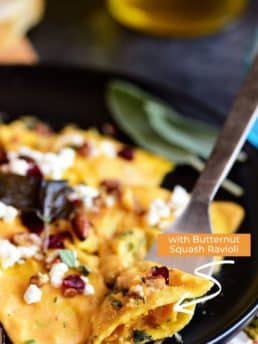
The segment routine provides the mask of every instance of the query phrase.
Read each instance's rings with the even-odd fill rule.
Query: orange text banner
[[[251,238],[250,234],[215,234],[193,233],[178,233],[168,234],[164,233],[159,235],[158,240],[158,255],[161,256],[229,256],[234,257],[239,256],[251,256]]]

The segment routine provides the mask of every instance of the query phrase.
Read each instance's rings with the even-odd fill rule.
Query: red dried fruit
[[[91,153],[91,147],[89,143],[88,142],[84,142],[81,146],[77,148],[77,153],[82,156],[84,157],[88,157]]]
[[[127,147],[122,148],[117,154],[119,157],[124,159],[130,161],[134,159],[135,152],[131,147],[125,146]]]
[[[27,176],[35,177],[41,179],[43,178],[43,175],[40,169],[37,164],[33,163],[35,164],[32,164],[30,168],[29,168],[27,172]]]
[[[157,266],[153,266],[150,271],[150,275],[149,278],[164,278],[165,281],[168,286],[169,283],[169,271],[167,267],[165,266],[160,266],[162,267]]]
[[[64,240],[67,239],[72,239],[70,232],[66,231],[64,231],[56,234],[52,234],[49,236],[48,243],[48,248],[51,249],[62,249],[65,247],[64,244]]]
[[[9,161],[7,153],[5,149],[0,144],[0,165],[7,164]]]
[[[28,228],[30,232],[34,233],[39,234],[43,231],[44,227],[44,223],[43,222],[37,215],[35,211],[29,211],[27,212],[23,212],[21,215],[21,220],[24,226]]]
[[[81,207],[76,210],[75,211],[71,221],[74,233],[75,233],[79,240],[84,240],[87,238],[89,231],[90,225],[88,217],[83,207]]]
[[[111,193],[120,194],[121,192],[121,184],[119,180],[113,179],[105,179],[107,180],[103,180],[100,185],[107,193]]]
[[[63,289],[63,293],[65,293],[65,290],[70,289],[74,289],[78,292],[76,293],[83,293],[83,292],[85,288],[85,283],[83,279],[78,275],[76,274],[72,274],[74,275],[69,275],[64,278],[62,285]]]

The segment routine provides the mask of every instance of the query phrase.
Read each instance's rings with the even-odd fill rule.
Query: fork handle
[[[258,114],[258,56],[257,56],[245,81],[238,95],[219,135],[214,148],[209,159],[192,192],[192,199],[207,203],[213,199],[218,189],[228,174],[242,147],[246,139],[248,133]]]

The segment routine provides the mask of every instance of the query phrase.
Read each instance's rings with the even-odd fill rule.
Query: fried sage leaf
[[[41,184],[39,196],[39,211],[38,213],[44,222],[50,223],[57,219],[62,218],[67,218],[73,209],[72,204],[68,200],[68,194],[70,190],[66,181],[49,181],[43,180]]]
[[[150,125],[148,121],[148,115],[145,109],[145,102],[153,99],[149,95],[140,89],[130,84],[120,81],[114,81],[109,85],[107,93],[107,99],[109,107],[114,118],[120,127],[138,144],[148,150],[164,156],[171,161],[180,164],[189,164],[193,165],[193,161],[198,160],[194,155],[179,147],[168,142],[158,135],[156,133]]]
[[[68,218],[73,210],[73,205],[69,201],[67,196],[70,191],[67,181],[49,181],[43,180],[30,176],[24,176],[0,173],[0,201],[13,206],[19,210],[24,214],[36,213],[41,220],[46,223],[50,223],[60,218]]]
[[[188,118],[187,120],[181,116],[173,109],[164,104],[153,101],[146,101],[145,108],[148,115],[148,119],[151,126],[161,137],[172,144],[176,144],[185,149],[204,158],[208,158],[212,150],[218,135],[218,130],[211,126],[203,122]]]
[[[208,157],[214,144],[216,137],[216,130],[206,124],[180,116],[163,103],[137,87],[129,83],[121,81],[114,81],[109,84],[107,91],[107,100],[110,111],[115,120],[121,129],[125,131],[137,144],[148,150],[163,156],[169,160],[177,164],[186,164],[190,165],[201,172],[205,164],[199,157]],[[243,193],[243,189],[230,180],[224,180],[223,187],[235,196],[241,196]]]
[[[22,176],[13,174],[8,174],[0,173],[0,200],[6,204],[11,205],[18,209],[22,211],[30,211],[37,208],[38,201],[38,197],[40,186],[40,181],[38,178]]]

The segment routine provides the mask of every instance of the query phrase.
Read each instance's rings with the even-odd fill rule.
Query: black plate
[[[32,114],[41,117],[55,127],[59,127],[68,122],[74,122],[83,127],[94,126],[100,127],[104,122],[111,121],[105,101],[105,91],[107,82],[114,78],[118,78],[132,81],[150,91],[169,102],[183,114],[204,119],[219,125],[221,116],[206,106],[191,98],[178,92],[172,91],[130,76],[120,75],[110,72],[76,68],[43,66],[33,67],[0,67],[0,111],[9,113],[9,119],[13,119],[19,115]],[[246,145],[249,158],[245,164],[236,164],[230,176],[244,187],[246,192],[243,198],[237,201],[244,205],[247,215],[240,232],[252,232],[252,258],[237,258],[234,266],[228,266],[222,269],[219,278],[223,286],[223,292],[221,296],[203,306],[195,315],[191,322],[182,333],[185,344],[225,343],[229,338],[244,326],[257,310],[258,280],[257,258],[258,248],[258,153],[253,147]],[[165,186],[172,188],[178,182],[190,190],[198,175],[191,169],[186,167],[181,167],[165,179]],[[234,200],[234,198],[226,193],[220,192],[217,197],[221,199],[229,199]],[[123,136],[124,140],[128,141],[127,137]]]

